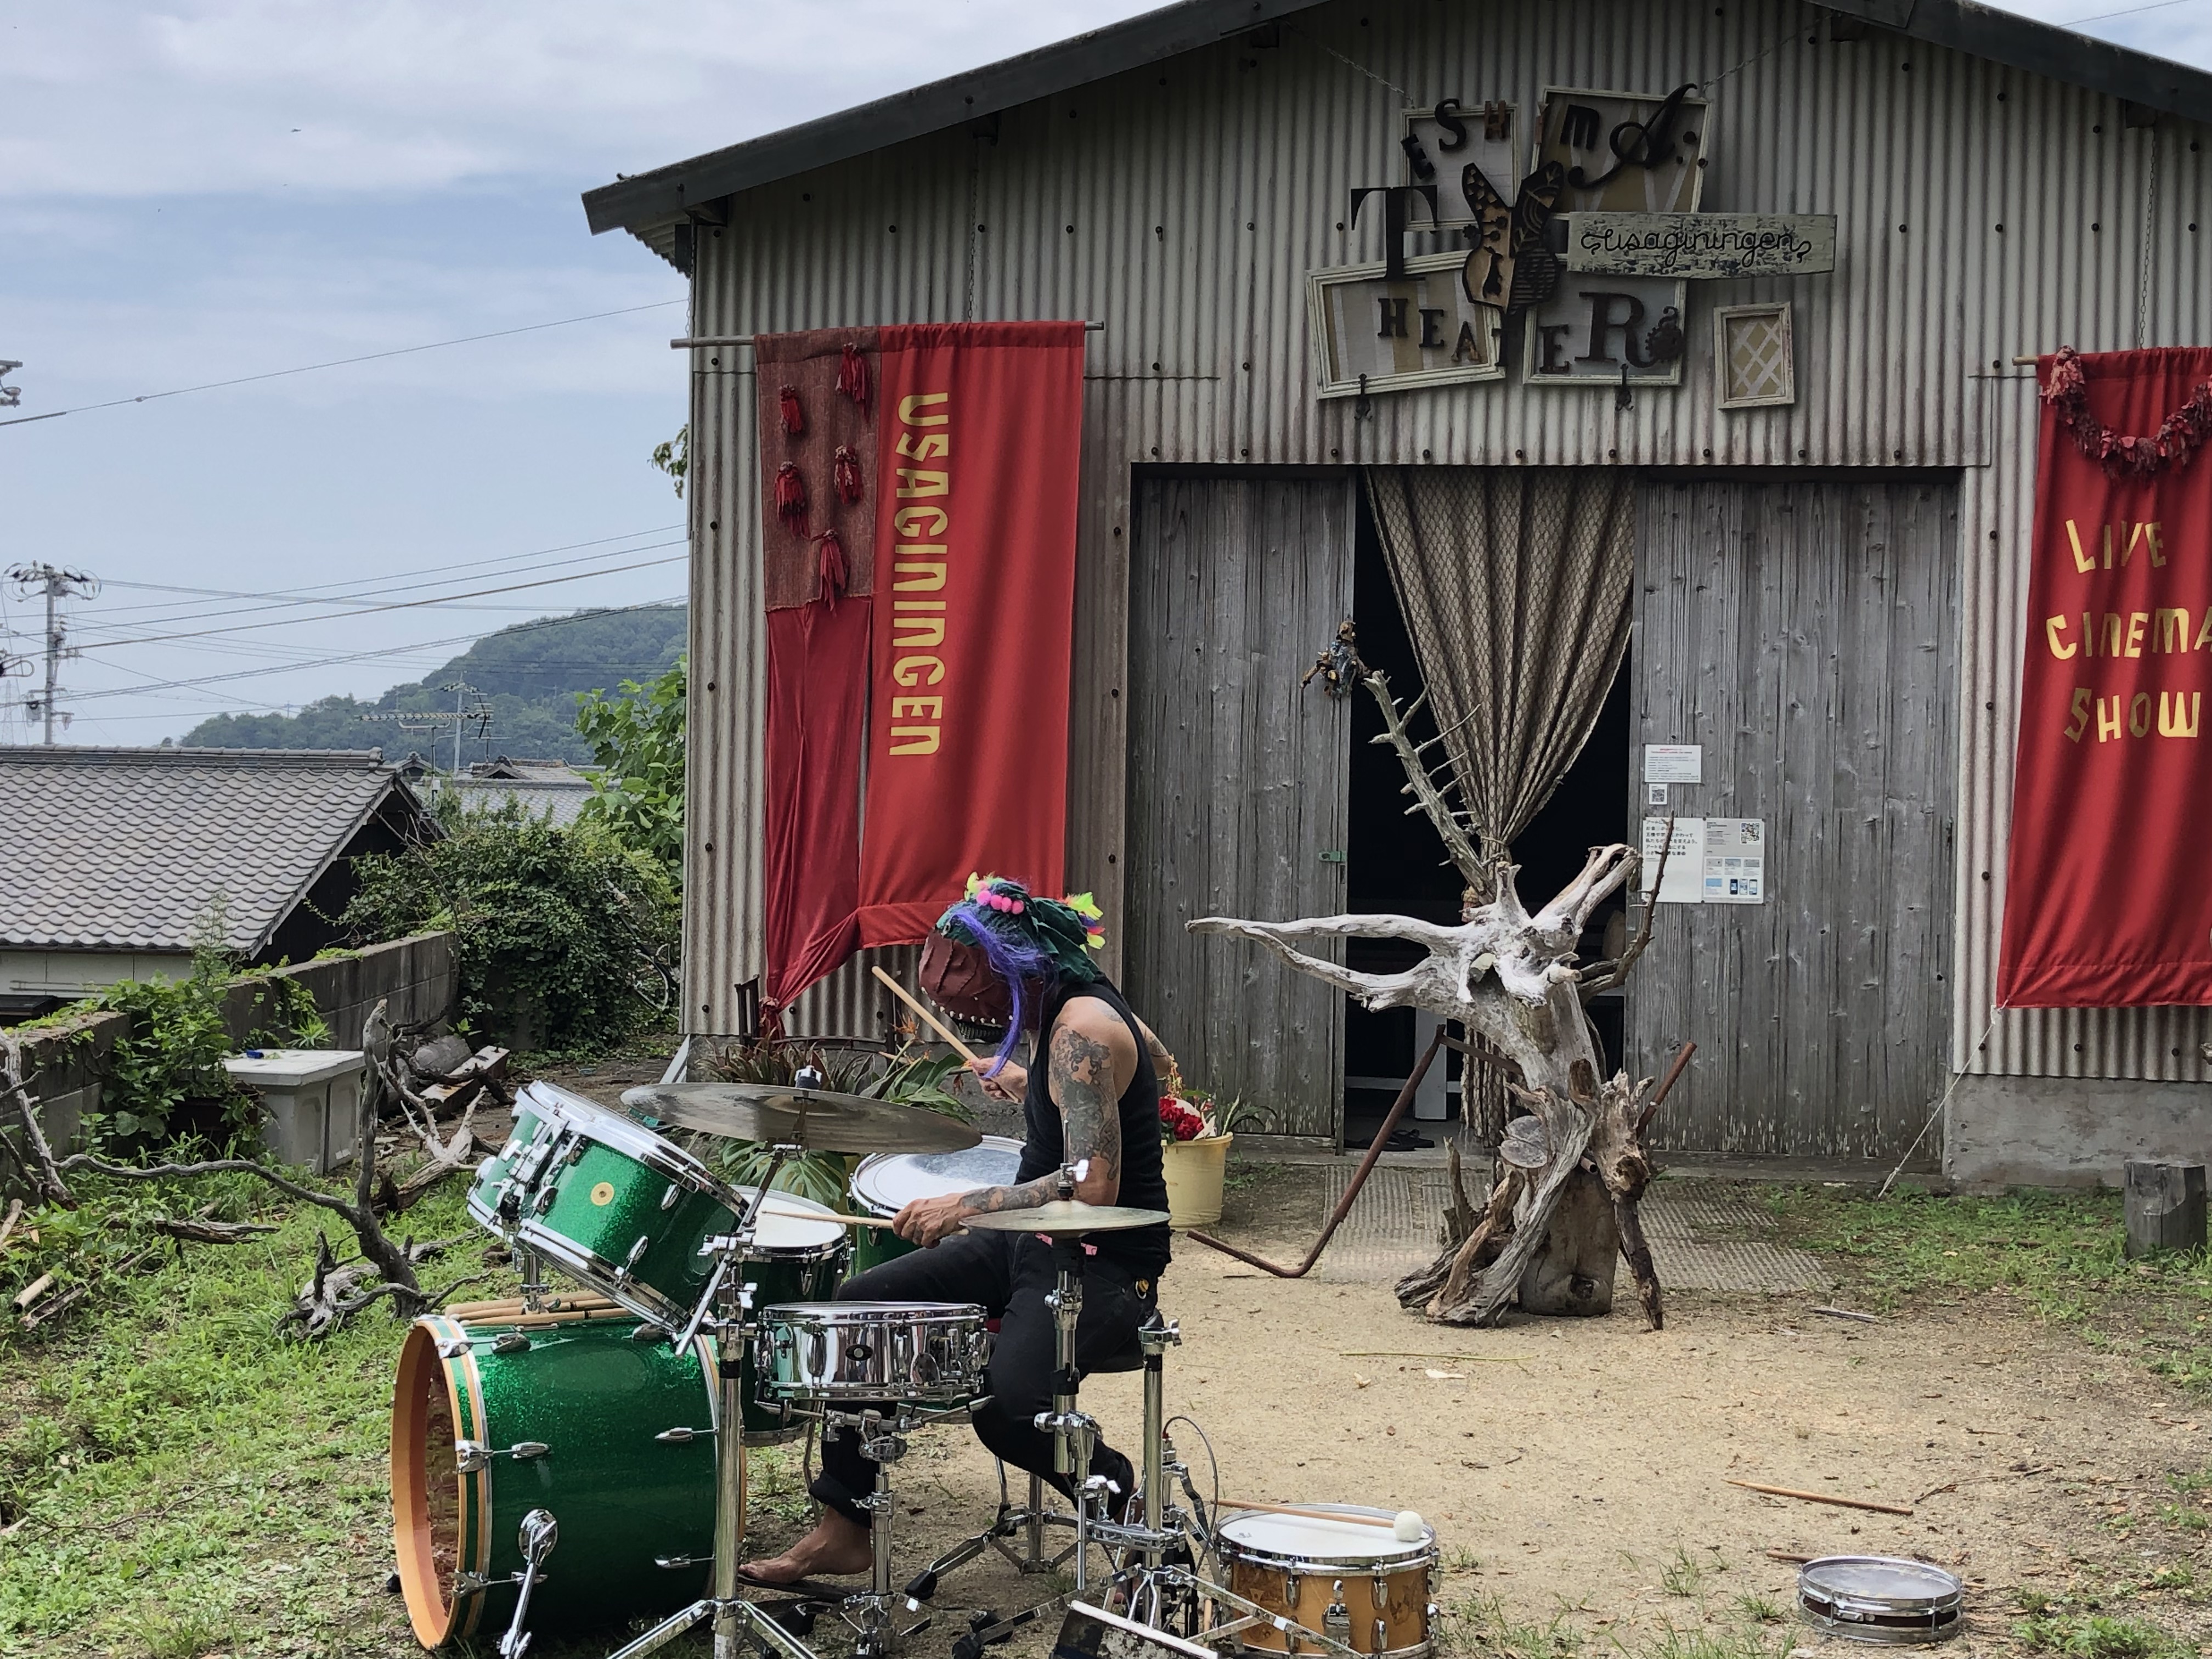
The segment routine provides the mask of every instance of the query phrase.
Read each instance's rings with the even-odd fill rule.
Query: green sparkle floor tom
[[[707,1289],[714,1263],[699,1252],[705,1239],[734,1231],[739,1201],[737,1193],[689,1153],[633,1120],[577,1097],[562,1097],[550,1142],[521,1203],[517,1243],[641,1316],[675,1331],[686,1327]]]
[[[556,1632],[669,1613],[707,1592],[714,1538],[717,1409],[713,1339],[704,1334],[680,1352],[657,1326],[641,1326],[623,1310],[473,1322],[439,1315],[416,1320],[403,1345],[392,1407],[391,1468],[399,1579],[416,1638],[427,1649],[467,1638],[495,1638],[512,1620],[522,1557],[516,1534],[524,1515],[535,1509],[553,1513],[559,1534],[529,1605],[532,1628]]]
[[[1002,1136],[985,1136],[977,1146],[957,1152],[930,1153],[878,1153],[861,1161],[848,1183],[854,1213],[890,1218],[915,1200],[968,1192],[1014,1182],[1024,1143]],[[911,1251],[915,1247],[885,1228],[856,1229],[852,1249],[852,1271],[855,1275]],[[813,1298],[778,1298],[796,1301]]]

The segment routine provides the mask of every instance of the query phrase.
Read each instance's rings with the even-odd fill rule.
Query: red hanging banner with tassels
[[[1054,893],[1063,887],[1068,709],[1084,345],[1078,322],[896,325],[756,337],[766,642],[763,1004],[772,1018],[859,947],[919,941],[974,871],[997,871]]]
[[[2205,704],[2212,700],[2212,349],[2169,349],[2043,358],[2038,369],[2044,402],[1997,999],[2000,1006],[2088,1007],[2212,1004],[2212,884],[2205,858],[2212,840],[2212,738],[2204,729]]]

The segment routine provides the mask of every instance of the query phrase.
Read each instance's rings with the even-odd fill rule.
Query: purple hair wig
[[[968,899],[951,908],[939,921],[939,931],[952,933],[982,952],[992,969],[1009,986],[1012,1009],[1005,1036],[985,1076],[996,1077],[1011,1060],[1024,1027],[1036,1018],[1040,994],[1062,978],[1060,963],[1050,951],[1018,930],[995,925],[999,914]]]

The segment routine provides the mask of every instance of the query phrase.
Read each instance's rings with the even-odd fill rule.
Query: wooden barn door
[[[1349,706],[1298,681],[1352,606],[1355,483],[1349,476],[1325,478],[1164,477],[1139,480],[1131,578],[1126,989],[1184,1064],[1191,1083],[1262,1106],[1277,1133],[1335,1139],[1343,1090],[1340,995],[1249,943],[1188,934],[1184,923],[1207,914],[1279,920],[1336,913],[1345,900]]]
[[[1642,744],[1702,744],[1703,782],[1671,786],[1670,808],[1681,816],[1764,818],[1767,830],[1765,903],[1661,905],[1651,949],[1630,981],[1629,1065],[1655,1072],[1685,1039],[1698,1042],[1696,1059],[1655,1126],[1659,1144],[1674,1148],[1831,1158],[1897,1158],[1920,1132],[1945,1084],[1952,901],[1957,655],[1955,483],[1923,479],[1858,483],[1813,478],[1770,483],[1714,480],[1647,484],[1640,504],[1631,821],[1668,811],[1645,804]]]

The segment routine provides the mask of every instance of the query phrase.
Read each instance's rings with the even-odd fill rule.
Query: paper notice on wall
[[[1765,823],[1761,819],[1716,817],[1705,820],[1702,856],[1704,902],[1756,905],[1764,902]]]
[[[1659,744],[1644,745],[1644,779],[1647,783],[1676,783],[1696,784],[1701,782],[1702,747],[1698,744]]]
[[[1701,873],[1705,864],[1706,821],[1701,818],[1676,818],[1665,865],[1663,882],[1656,897],[1658,903],[1693,903],[1699,902],[1702,892]],[[1643,820],[1641,883],[1647,899],[1659,874],[1660,852],[1666,837],[1666,818],[1648,817]]]

